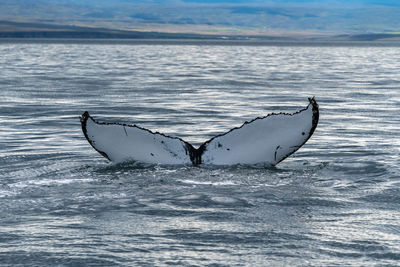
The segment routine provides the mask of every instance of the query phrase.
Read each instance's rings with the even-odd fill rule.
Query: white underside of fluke
[[[90,117],[86,123],[86,128],[88,139],[95,149],[106,154],[111,161],[118,162],[129,161],[129,160],[147,163],[174,164],[191,164],[188,150],[185,143],[181,140],[176,138],[170,138],[157,133],[153,133],[141,128],[116,124],[101,124],[96,122]]]
[[[312,119],[313,113],[310,105],[305,111],[292,115],[278,114],[255,120],[250,123],[245,124],[240,128],[231,131],[224,135],[216,137],[206,144],[202,157],[202,163],[207,164],[223,165],[240,164],[256,164],[265,163],[274,165],[294,152],[307,141],[312,125]]]
[[[224,134],[219,135],[204,143],[197,149],[188,143],[179,138],[171,137],[132,125],[96,122],[86,111],[81,117],[82,129],[87,139],[94,149],[113,162],[135,161],[144,163],[159,164],[201,164],[222,165],[245,164],[260,164],[275,165],[299,149],[312,135],[317,125],[319,116],[318,105],[314,99],[310,99],[310,104],[304,109],[292,114],[283,113],[273,114],[244,123],[241,127],[235,128]]]

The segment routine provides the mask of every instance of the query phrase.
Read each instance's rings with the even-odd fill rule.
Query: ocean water
[[[398,266],[400,261],[400,59],[400,45],[351,44],[271,44],[180,42],[77,42],[65,40],[59,43],[45,42],[0,42],[0,266]],[[112,164],[91,148],[82,134],[79,117],[86,109],[98,120],[133,124],[181,138],[197,145],[246,121],[273,112],[294,112],[305,107],[314,95],[320,106],[320,121],[314,135],[301,149],[274,168],[263,168],[252,166],[209,167],[144,165],[135,163]]]

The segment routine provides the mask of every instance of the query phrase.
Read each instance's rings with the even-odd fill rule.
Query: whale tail
[[[179,138],[169,136],[134,125],[99,122],[92,118],[86,110],[81,117],[82,131],[92,147],[107,159],[114,162],[134,161],[157,164],[192,164],[196,165],[203,164],[223,165],[242,164],[261,164],[276,165],[296,151],[307,142],[314,132],[317,126],[319,118],[319,107],[314,97],[309,99],[309,105],[305,108],[294,113],[273,113],[266,116],[256,118],[223,134],[218,135],[205,142],[197,149],[187,142]]]

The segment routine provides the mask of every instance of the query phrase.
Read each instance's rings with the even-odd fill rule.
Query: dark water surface
[[[199,43],[190,45],[94,43],[0,43],[0,266],[52,266],[56,265],[153,266],[179,265],[202,266],[395,266],[400,263],[400,71],[400,46],[349,45],[345,46],[309,45],[210,45]],[[131,163],[113,165],[91,148],[81,132],[79,117],[86,109],[99,120],[134,124],[182,138],[197,145],[214,136],[255,117],[274,112],[293,112],[306,106],[310,96],[315,96],[320,106],[320,123],[313,136],[303,148],[274,168],[258,168],[246,166],[217,167],[167,166],[147,166]]]

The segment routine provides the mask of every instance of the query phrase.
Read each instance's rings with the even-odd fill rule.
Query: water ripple
[[[0,221],[0,262],[4,265],[112,265],[131,266],[180,265],[203,266],[281,266],[335,265],[342,266],[397,265],[400,258],[399,164],[400,144],[399,133],[400,111],[398,46],[355,46],[238,45],[226,46],[191,42],[184,45],[108,43],[96,45],[88,43],[37,43],[1,43],[0,47],[3,63],[0,96],[0,212],[4,215]],[[207,167],[150,165],[137,163],[111,164],[90,147],[81,132],[79,117],[86,109],[99,120],[134,124],[182,138],[196,145],[256,117],[273,112],[294,112],[306,105],[309,96],[315,96],[320,106],[320,123],[313,136],[304,147],[276,167],[254,166]]]

